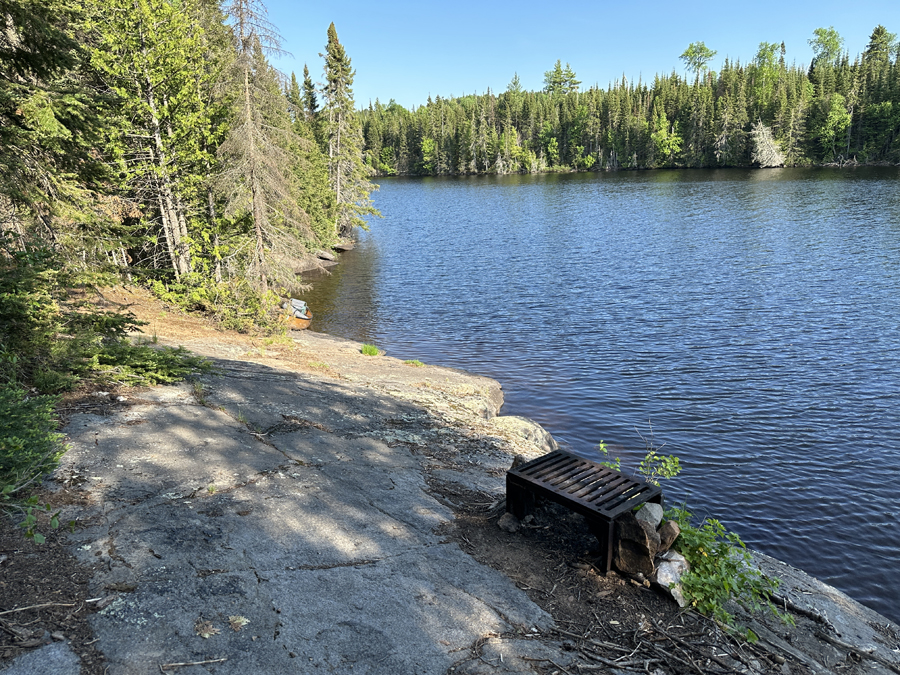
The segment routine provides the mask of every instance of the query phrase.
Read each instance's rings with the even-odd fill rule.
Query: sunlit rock
[[[671,520],[665,522],[657,531],[660,537],[660,542],[659,553],[664,552],[669,550],[674,542],[680,534],[680,528],[676,522]]]
[[[674,551],[667,551],[657,556],[657,568],[650,580],[662,588],[677,602],[680,607],[685,607],[686,603],[681,587],[681,578],[689,569],[689,565],[685,557]]]

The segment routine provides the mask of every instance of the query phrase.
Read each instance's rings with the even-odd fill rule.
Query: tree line
[[[317,250],[334,244],[370,213],[371,169],[363,162],[361,125],[352,96],[354,70],[333,24],[327,30],[321,85],[314,85],[307,69],[303,85],[276,72],[267,58],[280,52],[280,35],[258,0],[93,0],[0,0],[0,233],[6,233],[0,263],[10,265],[15,251],[38,245],[51,247],[64,267],[90,274],[98,270],[131,275],[191,306],[234,313],[255,320],[281,295],[298,287],[297,271]]]
[[[843,39],[833,27],[816,29],[809,42],[816,56],[808,67],[787,64],[785,44],[763,42],[750,63],[726,60],[718,73],[707,68],[715,53],[702,42],[692,43],[681,56],[691,75],[657,75],[651,83],[620,80],[603,89],[595,86],[583,91],[569,63],[546,71],[543,91],[524,91],[515,75],[504,93],[428,99],[427,104],[408,110],[392,101],[385,105],[377,101],[362,112],[366,161],[380,175],[437,175],[652,168],[809,165],[900,161],[900,55],[896,36],[879,25],[872,33],[865,51],[853,60],[843,48]]]

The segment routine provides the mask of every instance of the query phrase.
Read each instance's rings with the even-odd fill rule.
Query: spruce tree
[[[280,53],[280,34],[266,18],[266,9],[260,0],[235,0],[225,9],[231,19],[238,54],[232,73],[235,101],[230,133],[218,150],[221,170],[215,185],[225,201],[225,216],[244,219],[249,226],[244,258],[246,278],[263,294],[275,287],[289,291],[296,285],[295,262],[306,254],[305,242],[315,239],[309,216],[300,206],[296,183],[294,148],[300,143],[291,126],[287,102],[281,90],[278,75],[268,63],[265,53]]]
[[[74,4],[63,0],[0,0],[0,229],[12,223],[22,235],[24,225],[22,218],[39,223],[45,234],[56,238],[52,223],[53,216],[68,208],[85,206],[86,190],[100,176],[101,166],[93,152],[102,121],[99,117],[106,103],[88,87],[84,73],[84,52],[72,35],[75,26],[83,17]]]
[[[327,150],[329,174],[337,208],[335,230],[338,236],[347,237],[355,226],[365,226],[362,215],[378,213],[371,205],[369,194],[376,187],[368,180],[372,170],[364,163],[362,131],[354,105],[352,86],[355,73],[351,67],[351,62],[339,40],[334,24],[330,23],[328,30],[324,69],[325,81],[322,91],[324,102],[322,112]]]

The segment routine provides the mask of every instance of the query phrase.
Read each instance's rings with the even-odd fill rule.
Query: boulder
[[[681,578],[690,568],[686,559],[680,554],[674,551],[667,551],[657,556],[657,569],[651,577],[651,581],[667,592],[676,602],[681,607],[686,607],[686,602],[681,587]]]
[[[545,455],[558,449],[558,445],[549,432],[535,422],[525,417],[513,416],[498,416],[490,419],[490,424],[514,437],[524,440],[534,445]]]
[[[663,518],[663,507],[659,504],[649,502],[642,505],[635,514],[638,520],[646,522],[655,530],[658,528]]]
[[[672,521],[666,521],[658,530],[660,541],[659,553],[661,553],[669,550],[674,542],[680,534],[680,528],[676,522]]]
[[[328,261],[336,261],[336,256],[332,253],[328,251],[322,250],[318,250],[316,253],[317,258]]]
[[[613,565],[621,572],[632,575],[643,574],[648,577],[654,570],[654,559],[659,548],[660,539],[654,527],[645,521],[639,521],[631,511],[617,520],[617,539],[615,544]]]

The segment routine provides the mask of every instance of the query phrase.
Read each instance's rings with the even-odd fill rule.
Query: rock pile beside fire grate
[[[681,531],[674,521],[663,521],[663,509],[659,504],[645,503],[639,510],[627,513],[617,520],[616,527],[617,533],[613,564],[619,571],[647,584],[655,584],[668,593],[682,608],[686,605],[680,586],[681,577],[689,568],[687,560],[671,548]]]

